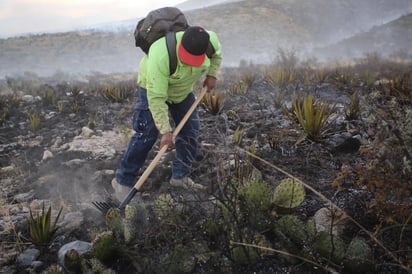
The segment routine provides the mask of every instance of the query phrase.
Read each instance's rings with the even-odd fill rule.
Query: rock
[[[31,268],[35,271],[39,270],[44,266],[44,262],[40,261],[33,261],[31,265]]]
[[[332,234],[335,235],[341,235],[347,222],[347,218],[346,214],[338,210],[332,210],[329,208],[321,208],[315,213],[314,218],[315,223],[317,232],[328,232],[328,234],[331,230],[331,225],[332,227]]]
[[[65,144],[64,144],[57,150],[62,151],[70,149],[70,145],[67,143]]]
[[[79,159],[73,159],[69,161],[63,163],[63,165],[73,168],[78,167],[84,164],[85,162],[85,160]]]
[[[60,228],[66,232],[67,233],[69,233],[80,227],[84,220],[84,217],[82,213],[80,212],[71,212],[64,215],[64,216],[63,220],[58,224]]]
[[[85,137],[81,135],[75,137],[71,143],[69,143],[69,151],[79,151],[90,152],[94,155],[101,158],[113,158],[117,151],[121,151],[125,149],[125,145],[120,142],[121,138],[120,134],[113,131],[103,131],[100,136],[93,135],[89,137]]]
[[[347,132],[343,132],[343,133],[336,134],[330,137],[327,141],[327,145],[331,147],[334,152],[346,153],[355,152],[359,149],[360,145],[361,145],[360,136],[353,137],[351,133]]]
[[[26,202],[27,202],[33,199],[34,195],[34,193],[35,192],[31,191],[26,193],[21,193],[14,196],[13,200],[19,203]]]
[[[65,265],[65,256],[67,253],[69,251],[73,249],[77,252],[80,256],[84,254],[90,250],[92,245],[91,244],[91,243],[78,240],[71,242],[66,244],[59,249],[58,254],[59,263],[63,266]]]
[[[31,95],[25,95],[21,97],[21,99],[23,102],[30,103],[34,101],[34,97]]]
[[[56,149],[60,147],[62,145],[63,141],[61,137],[59,136],[57,136],[52,146],[51,147],[52,149]]]
[[[44,120],[48,120],[56,116],[57,113],[55,112],[50,112],[46,114],[45,114],[44,118],[46,119]]]
[[[53,158],[53,153],[48,150],[45,150],[43,154],[42,161],[44,161],[50,158]]]
[[[94,132],[93,130],[87,127],[82,127],[82,131],[81,136],[88,138],[92,136]]]
[[[13,164],[5,167],[0,168],[0,173],[6,173],[13,172],[15,170],[15,166]]]
[[[108,177],[113,177],[116,171],[107,169],[108,170],[99,170],[94,173],[93,180],[95,182],[99,182],[103,180],[103,178]]]
[[[0,144],[0,153],[6,153],[17,149],[22,145],[16,142],[12,143],[4,144]],[[1,172],[1,168],[0,170]]]
[[[40,200],[36,199],[32,201],[31,202],[29,206],[30,208],[33,212],[42,210],[43,206],[43,203],[45,209],[50,207],[52,204],[53,203],[49,200]]]
[[[41,252],[37,249],[33,248],[28,248],[30,249],[27,249],[17,257],[17,262],[20,268],[26,268],[32,266],[33,262],[39,257],[40,253]]]

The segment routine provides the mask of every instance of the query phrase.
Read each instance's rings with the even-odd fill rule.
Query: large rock
[[[315,213],[314,218],[316,224],[316,228],[317,232],[329,232],[331,231],[333,235],[338,235],[342,234],[348,219],[345,213],[339,210],[335,209],[325,208],[321,208]]]
[[[91,243],[78,240],[74,241],[66,244],[59,249],[58,254],[59,263],[63,266],[65,265],[65,257],[67,253],[71,250],[75,250],[80,256],[84,254],[90,250],[92,246],[92,244]]]

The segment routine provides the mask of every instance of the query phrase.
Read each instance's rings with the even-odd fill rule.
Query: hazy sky
[[[136,18],[146,15],[149,10],[165,6],[173,6],[185,0],[0,0],[0,37],[6,37],[29,32],[46,32],[70,30],[75,28],[93,25],[106,22]]]

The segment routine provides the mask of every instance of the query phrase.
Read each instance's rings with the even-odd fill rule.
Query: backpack
[[[176,39],[175,32],[186,30],[189,26],[184,14],[177,8],[173,7],[163,7],[149,12],[147,16],[139,21],[134,32],[135,42],[135,46],[141,48],[145,54],[148,54],[150,46],[157,40],[162,37],[166,36],[166,42],[169,55],[169,64],[170,76],[175,72],[177,66],[176,45]],[[215,50],[210,42],[207,51],[207,55],[210,59]]]

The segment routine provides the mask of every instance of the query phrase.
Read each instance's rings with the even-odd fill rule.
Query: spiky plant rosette
[[[50,205],[46,213],[45,207],[43,202],[43,205],[41,213],[34,216],[32,210],[30,209],[29,227],[30,233],[30,237],[33,243],[40,244],[46,244],[50,242],[54,237],[58,229],[57,223],[60,217],[62,211],[62,207],[60,210],[53,223],[51,217],[52,210]]]
[[[281,182],[275,189],[273,197],[273,202],[276,206],[289,209],[298,207],[304,200],[306,192],[302,183],[292,178],[285,178]]]

